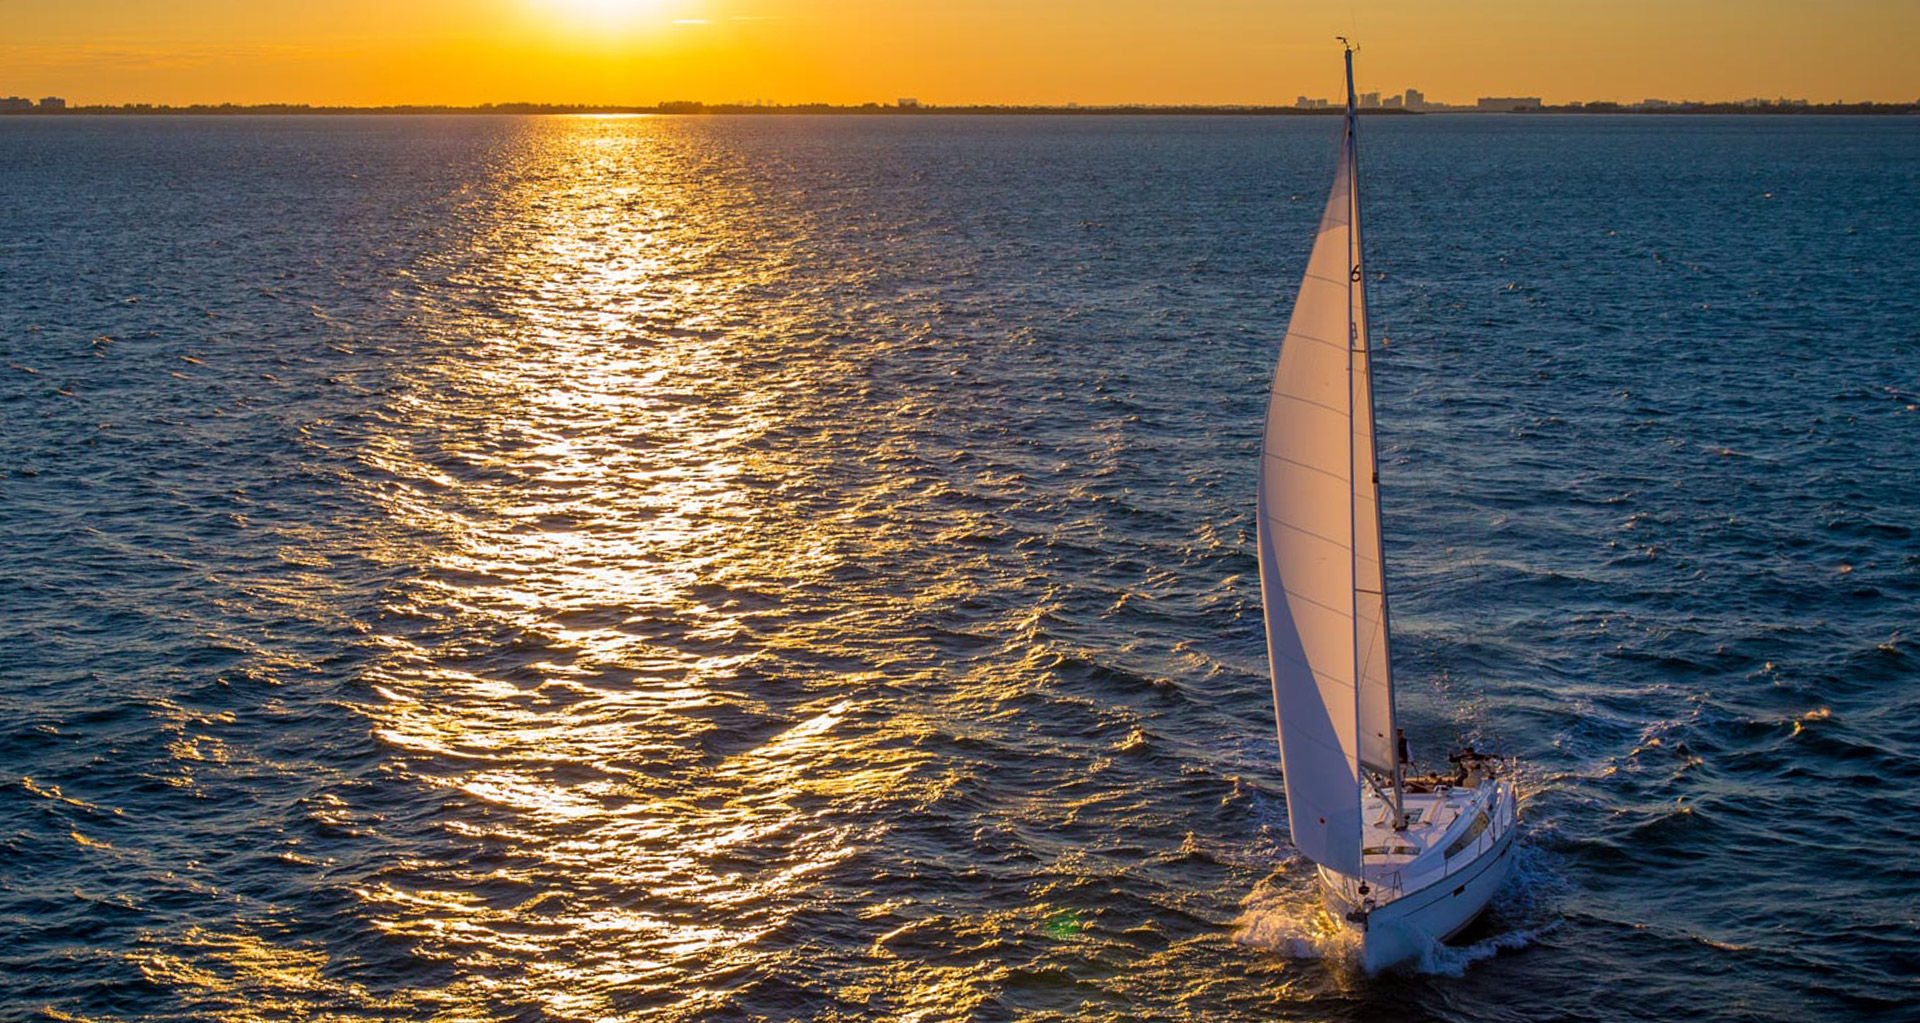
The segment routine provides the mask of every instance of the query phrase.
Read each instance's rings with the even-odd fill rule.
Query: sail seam
[[[1281,400],[1298,402],[1310,405],[1337,414],[1344,414],[1345,410],[1305,397],[1292,395],[1275,395],[1275,401]]]
[[[1270,459],[1280,461],[1331,477],[1337,481],[1344,482],[1347,478],[1339,474],[1311,464],[1294,459],[1284,455],[1269,453],[1266,457]]]
[[[1288,589],[1283,585],[1281,590],[1289,596],[1322,609],[1339,617],[1351,619],[1353,615],[1340,609],[1328,605],[1311,597],[1294,590]]]
[[[1326,536],[1303,527],[1267,516],[1268,521],[1277,527],[1290,529],[1294,531],[1319,540],[1333,546],[1345,549],[1351,546],[1338,539]]]
[[[1331,348],[1341,349],[1348,347],[1348,343],[1338,342],[1303,332],[1290,330],[1286,336],[1288,340],[1296,338],[1315,342]]]
[[[1335,676],[1329,676],[1315,671],[1303,661],[1282,654],[1282,660],[1297,667],[1306,669],[1306,673],[1315,681],[1316,685],[1323,688],[1328,687],[1351,691],[1357,691],[1357,687]],[[1344,750],[1344,745],[1339,743],[1329,744],[1322,742],[1332,748],[1339,748]]]

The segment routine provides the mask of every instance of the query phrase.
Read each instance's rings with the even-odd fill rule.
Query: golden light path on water
[[[450,791],[449,830],[495,853],[469,864],[415,865],[360,890],[379,926],[463,963],[468,990],[442,992],[454,1004],[526,997],[558,1016],[587,1019],[654,997],[690,1018],[724,996],[749,947],[805,904],[810,878],[883,838],[885,817],[822,812],[850,800],[910,796],[916,752],[875,749],[871,730],[851,722],[863,677],[856,670],[790,708],[743,707],[735,686],[718,693],[708,683],[753,670],[783,638],[755,634],[756,611],[775,608],[813,657],[884,609],[838,596],[815,615],[793,615],[791,594],[765,592],[765,581],[827,579],[888,541],[845,520],[796,518],[771,509],[764,489],[794,475],[793,453],[768,443],[797,404],[817,399],[807,381],[819,362],[770,367],[747,350],[756,337],[792,326],[740,313],[741,297],[779,284],[781,264],[742,256],[777,253],[745,172],[708,161],[685,168],[689,154],[617,120],[542,121],[520,139],[460,276],[499,302],[480,311],[442,310],[448,357],[417,368],[380,460],[395,480],[386,498],[432,568],[392,603],[391,616],[444,627],[383,631],[394,649],[375,673],[377,735],[402,753],[409,771]],[[770,862],[729,865],[729,849],[775,849]],[[507,639],[513,654],[489,654],[484,635]]]

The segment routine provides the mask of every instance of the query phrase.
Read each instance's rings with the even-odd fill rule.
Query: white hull
[[[1417,846],[1413,854],[1369,856],[1364,891],[1360,880],[1322,870],[1318,872],[1324,898],[1333,914],[1359,933],[1362,967],[1370,974],[1422,958],[1435,945],[1462,931],[1483,912],[1510,871],[1517,820],[1515,795],[1509,784],[1489,779],[1475,789],[1407,796],[1409,811],[1426,802],[1428,815],[1442,818],[1426,828],[1414,827],[1398,832],[1370,829],[1370,835]],[[1487,823],[1476,830],[1476,818],[1484,811]]]

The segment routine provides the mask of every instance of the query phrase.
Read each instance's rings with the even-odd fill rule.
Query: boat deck
[[[1391,803],[1370,794],[1363,802],[1362,875],[1359,879],[1346,878],[1344,887],[1355,888],[1364,881],[1377,901],[1386,902],[1449,875],[1451,868],[1472,857],[1460,855],[1493,841],[1511,824],[1508,802],[1500,799],[1495,785],[1474,788],[1438,785],[1428,792],[1407,792],[1402,799],[1409,824],[1404,830],[1393,829]],[[1361,893],[1355,892],[1353,902],[1359,902]]]

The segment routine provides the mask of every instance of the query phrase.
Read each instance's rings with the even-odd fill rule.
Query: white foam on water
[[[1297,959],[1325,960],[1337,965],[1356,966],[1360,963],[1360,945],[1358,933],[1334,917],[1326,908],[1316,889],[1301,890],[1276,884],[1277,875],[1261,881],[1242,901],[1242,913],[1234,923],[1233,940],[1242,944],[1275,952]]]
[[[1521,930],[1504,931],[1469,945],[1450,945],[1429,939],[1418,960],[1408,968],[1417,974],[1451,977],[1463,976],[1470,965],[1505,951],[1522,948],[1531,944],[1540,936],[1558,928],[1560,921],[1554,921],[1539,927]]]

